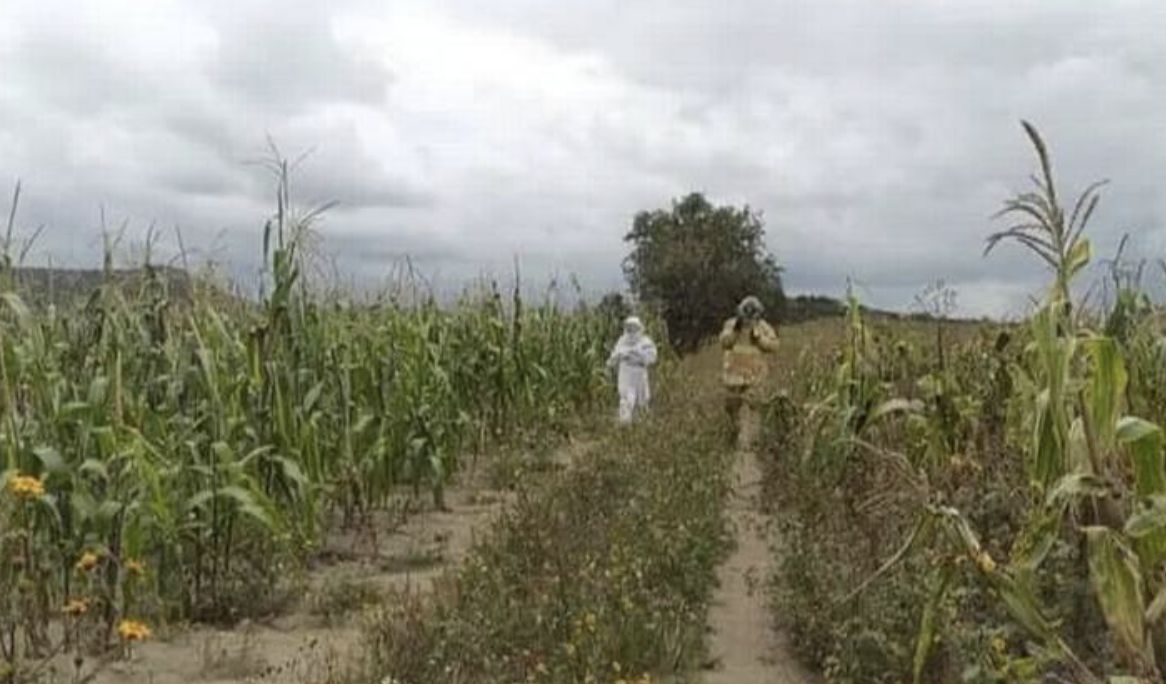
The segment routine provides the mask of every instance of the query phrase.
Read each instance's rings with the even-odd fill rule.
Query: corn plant
[[[920,518],[899,550],[841,603],[846,603],[914,551],[928,549],[934,563],[927,600],[920,616],[913,663],[914,681],[923,681],[942,623],[939,609],[969,568],[1047,661],[1058,664],[1066,681],[1095,683],[1106,681],[1072,649],[1041,595],[1042,569],[1057,543],[1077,544],[1082,572],[1091,582],[1093,595],[1119,653],[1122,675],[1109,681],[1140,682],[1160,680],[1159,660],[1166,654],[1166,629],[1160,619],[1166,607],[1162,570],[1166,555],[1166,467],[1163,462],[1164,434],[1157,424],[1129,412],[1132,407],[1126,349],[1131,334],[1111,335],[1093,328],[1087,311],[1073,303],[1074,282],[1089,263],[1091,248],[1085,231],[1099,203],[1101,182],[1089,186],[1067,211],[1061,204],[1047,148],[1036,129],[1025,121],[1024,129],[1036,152],[1039,168],[1035,189],[1007,201],[1000,215],[1016,222],[988,238],[987,253],[1006,241],[1022,245],[1050,267],[1054,277],[1047,295],[1022,332],[1027,346],[1004,370],[1019,426],[1027,433],[1022,443],[1029,489],[1026,523],[1012,541],[1008,559],[993,558],[963,512],[946,501],[933,480],[944,475],[943,469],[865,440],[858,431],[852,432],[854,443],[899,474],[901,496],[912,497]],[[908,403],[909,420],[924,419],[943,431],[944,413]],[[955,451],[960,441],[936,441],[936,448]],[[1140,365],[1152,357],[1145,344],[1138,351]]]
[[[175,286],[166,269],[152,263],[157,234],[149,233],[143,263],[132,277],[114,267],[120,232],[108,233],[102,283],[85,301],[60,305],[27,304],[18,293],[22,249],[9,229],[0,269],[0,604],[0,682],[29,676],[27,663],[55,649],[101,650],[114,641],[142,639],[144,618],[228,620],[276,607],[286,578],[317,548],[336,511],[350,525],[397,496],[430,492],[437,504],[467,455],[507,441],[549,438],[568,429],[574,414],[590,411],[610,388],[601,363],[613,338],[613,322],[588,307],[565,311],[550,299],[530,306],[519,292],[470,291],[452,307],[427,302],[350,305],[321,292],[311,276],[326,206],[302,209],[293,200],[288,162],[273,160],[275,210],[263,229],[264,280],[257,298],[239,298],[212,281]],[[67,609],[71,620],[58,638],[50,627]]]
[[[1099,201],[1099,182],[1088,187],[1067,214],[1059,204],[1047,150],[1034,126],[1023,125],[1037,152],[1041,170],[1037,191],[1007,202],[1003,213],[1023,217],[1024,221],[989,238],[988,250],[1003,240],[1016,240],[1048,263],[1056,275],[1048,299],[1030,321],[1032,341],[1021,376],[1028,407],[1032,438],[1029,454],[1029,476],[1043,500],[1034,511],[1031,524],[1017,540],[1009,568],[997,570],[991,562],[979,563],[986,573],[1004,583],[1000,593],[1019,622],[1070,662],[1081,681],[1101,681],[1076,660],[1048,623],[1030,589],[1034,576],[1067,520],[1084,545],[1095,595],[1131,675],[1156,681],[1164,634],[1156,625],[1166,601],[1157,573],[1166,555],[1166,519],[1155,503],[1166,491],[1162,429],[1148,421],[1125,414],[1128,376],[1120,340],[1084,329],[1071,307],[1072,281],[1089,262],[1090,243],[1083,233]],[[969,532],[964,534],[966,547],[974,554],[979,553]]]

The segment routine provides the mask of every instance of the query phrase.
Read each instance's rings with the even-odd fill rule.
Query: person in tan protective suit
[[[743,299],[737,308],[737,315],[726,321],[719,338],[724,352],[722,381],[725,387],[725,407],[732,424],[737,445],[741,449],[751,448],[756,440],[760,427],[759,407],[762,401],[760,391],[769,370],[769,355],[778,349],[778,338],[773,328],[762,319],[763,306],[756,297],[750,296]]]

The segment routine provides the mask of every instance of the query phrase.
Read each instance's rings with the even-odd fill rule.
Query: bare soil
[[[131,658],[114,660],[100,667],[91,684],[239,684],[245,682],[297,683],[324,680],[329,672],[338,672],[359,646],[362,632],[360,602],[370,603],[394,590],[429,591],[435,578],[459,562],[513,495],[479,485],[465,485],[446,491],[447,511],[426,506],[408,515],[403,522],[386,513],[359,530],[332,532],[306,575],[303,595],[284,613],[264,620],[243,622],[229,630],[200,625],[161,631],[151,640],[134,648]],[[53,664],[56,682],[74,682],[74,665],[63,657]],[[95,663],[84,663],[81,671],[91,672]]]
[[[709,614],[711,663],[704,677],[705,684],[815,684],[821,680],[797,662],[782,634],[774,629],[773,608],[767,600],[765,585],[771,574],[775,538],[772,524],[761,508],[759,499],[762,475],[754,454],[748,451],[738,451],[735,458],[734,483],[728,510],[735,537],[735,549],[718,571],[719,584]]]

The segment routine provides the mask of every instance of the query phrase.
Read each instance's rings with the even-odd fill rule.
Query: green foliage
[[[779,270],[776,261],[765,247],[762,217],[747,207],[715,206],[697,192],[675,201],[670,209],[638,213],[625,240],[633,248],[623,265],[631,289],[641,300],[657,307],[667,326],[670,340],[680,351],[692,351],[702,342],[719,331],[721,323],[745,295],[759,296],[772,317],[779,312],[783,299]]]
[[[367,637],[369,661],[360,682],[543,682],[654,681],[657,675],[686,671],[700,663],[705,613],[715,576],[715,567],[726,548],[723,514],[728,468],[712,407],[685,396],[683,407],[658,407],[653,418],[595,447],[571,468],[534,488],[521,487],[519,502],[473,550],[462,567],[445,578],[430,601],[404,595],[372,619]]]
[[[1100,201],[1099,190],[1107,181],[1093,183],[1077,198],[1070,213],[1061,206],[1053,174],[1051,158],[1043,139],[1033,125],[1026,121],[1021,124],[1037,155],[1040,171],[1033,179],[1034,191],[1022,193],[1006,201],[998,216],[1016,220],[1009,228],[991,235],[986,243],[985,254],[1002,242],[1013,241],[1025,247],[1047,264],[1056,273],[1051,297],[1064,303],[1070,302],[1070,282],[1088,264],[1091,254],[1090,242],[1083,234]]]
[[[833,383],[805,383],[801,419],[781,445],[806,451],[792,483],[775,487],[794,516],[789,528],[797,558],[786,561],[778,580],[803,652],[825,667],[831,681],[1030,682],[1159,681],[1166,638],[1160,619],[1166,605],[1161,566],[1166,556],[1166,466],[1162,428],[1166,398],[1159,389],[1163,359],[1156,309],[1123,277],[1114,277],[1115,294],[1107,311],[1083,311],[1070,300],[1075,279],[1090,261],[1090,246],[1084,231],[1098,203],[1098,184],[1089,187],[1068,211],[1060,205],[1047,149],[1034,127],[1024,124],[1041,166],[1036,190],[1008,201],[1002,214],[1019,221],[989,239],[988,250],[1006,239],[1020,243],[1053,269],[1054,279],[1047,297],[1023,326],[967,344],[922,349],[900,340],[895,364],[883,362],[886,346],[870,341],[856,347],[855,316],[841,336]],[[891,394],[864,415],[853,400],[857,380]],[[852,656],[844,649],[867,638],[880,647]],[[864,542],[868,552],[853,553]]]
[[[84,304],[61,310],[28,306],[11,289],[0,293],[0,552],[0,662],[50,650],[50,625],[69,600],[85,598],[104,644],[122,618],[230,620],[278,608],[295,573],[318,545],[325,521],[336,518],[352,523],[406,486],[439,499],[464,456],[503,442],[553,438],[573,428],[577,415],[590,415],[609,391],[603,363],[619,321],[588,307],[567,311],[550,302],[529,305],[516,288],[505,303],[496,287],[468,293],[456,307],[408,306],[386,299],[368,306],[350,306],[322,297],[308,281],[313,224],[322,210],[297,211],[289,198],[286,166],[277,162],[277,208],[264,230],[263,250],[269,267],[260,302],[224,300],[218,291],[197,282],[192,301],[176,307],[167,278],[147,264],[135,288],[114,276],[109,255],[103,283]],[[17,477],[40,483],[44,493],[27,501],[14,494]],[[74,569],[88,553],[97,559],[91,570]]]
[[[1088,527],[1083,530],[1088,538],[1090,575],[1094,580],[1098,601],[1109,625],[1121,648],[1134,659],[1140,658],[1146,644],[1146,635],[1143,615],[1144,605],[1144,589],[1141,575],[1133,552],[1115,532],[1103,527]]]

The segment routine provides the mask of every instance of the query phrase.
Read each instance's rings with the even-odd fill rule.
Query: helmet
[[[757,297],[751,295],[744,298],[737,307],[737,313],[739,317],[745,320],[756,320],[760,318],[764,311],[764,307]]]

